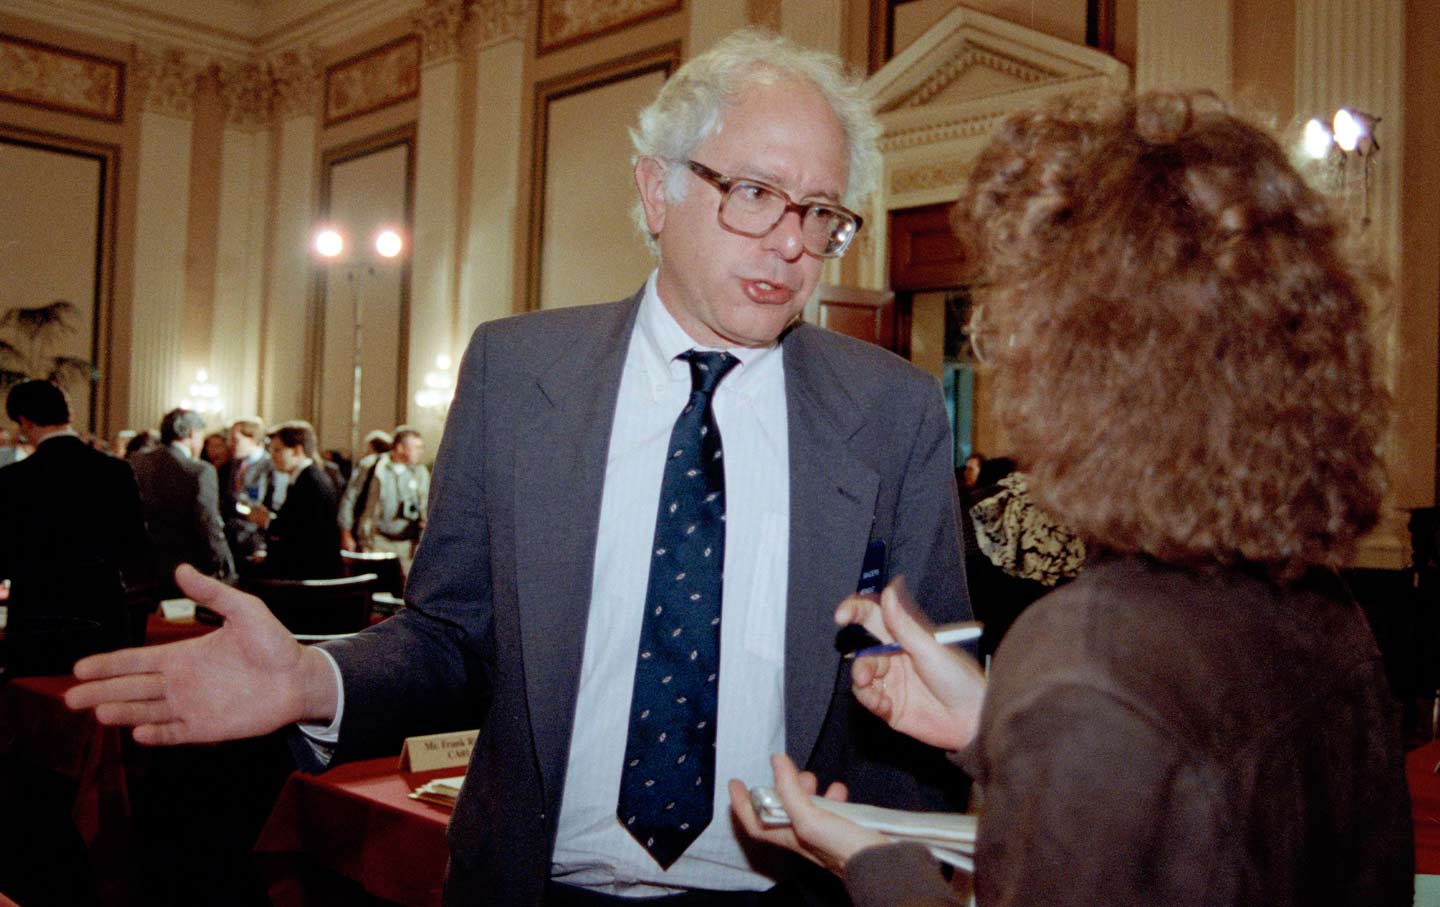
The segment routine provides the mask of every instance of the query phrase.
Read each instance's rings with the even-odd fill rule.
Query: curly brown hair
[[[1389,400],[1374,371],[1367,319],[1371,283],[1342,250],[1342,229],[1329,202],[1305,183],[1271,135],[1235,115],[1212,94],[1151,93],[1074,99],[1009,118],[980,157],[955,212],[955,229],[972,264],[994,347],[996,407],[1043,506],[1097,549],[1146,554],[1173,564],[1266,563],[1281,577],[1293,577],[1312,564],[1339,564],[1377,520],[1384,482],[1379,447]]]

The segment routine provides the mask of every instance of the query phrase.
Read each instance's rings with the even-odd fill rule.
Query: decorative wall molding
[[[34,106],[118,123],[123,117],[124,63],[6,34],[0,34],[0,97]]]
[[[227,124],[251,131],[263,129],[270,126],[274,87],[266,68],[257,62],[215,64],[214,71],[221,95],[225,102]]]
[[[1062,74],[1044,67],[1032,65],[1026,61],[984,48],[967,45],[960,54],[952,58],[940,67],[923,83],[907,96],[892,104],[890,109],[925,106],[965,75],[977,69],[990,69],[1023,84],[1035,84],[1063,78]]]
[[[888,211],[955,200],[974,159],[995,127],[1010,113],[1057,96],[1105,87],[1122,89],[1129,85],[1129,70],[1107,54],[964,8],[956,8],[936,22],[926,33],[874,73],[866,83],[866,91],[879,113],[883,131],[879,143],[886,165],[881,190],[867,203],[868,220],[884,225]],[[888,252],[884,230],[876,230],[873,243],[859,245],[856,272],[861,286],[880,288],[887,284]]]
[[[193,115],[196,82],[205,67],[188,52],[178,47],[168,46],[140,45],[135,50],[135,82],[143,110],[187,119]]]
[[[926,163],[896,168],[891,171],[888,189],[890,193],[900,195],[963,184],[973,167],[973,160],[954,159],[932,163]]]
[[[324,100],[324,125],[329,126],[417,97],[420,89],[421,37],[409,35],[340,62],[327,68],[325,75]]]
[[[424,6],[410,17],[414,30],[421,40],[424,66],[453,59],[459,54],[461,30],[465,19],[465,0],[425,0]]]
[[[271,57],[266,63],[273,87],[272,115],[275,122],[299,116],[313,116],[319,111],[322,85],[322,74],[318,64],[319,50],[313,47],[302,50],[288,50]]]
[[[679,10],[683,4],[682,0],[539,0],[538,53],[546,53],[628,27],[643,21]]]
[[[526,0],[472,0],[468,10],[468,23],[476,45],[481,48],[509,40],[518,40],[523,36],[527,6]]]

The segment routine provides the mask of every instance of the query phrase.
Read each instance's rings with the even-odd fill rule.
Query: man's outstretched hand
[[[176,581],[187,596],[224,617],[225,625],[205,636],[165,645],[126,649],[85,658],[75,665],[75,676],[82,682],[65,693],[66,705],[75,710],[93,708],[102,724],[132,726],[137,743],[159,745],[210,742],[256,736],[297,721],[331,722],[339,699],[333,673],[323,654],[300,645],[259,600],[183,565],[176,570]]]

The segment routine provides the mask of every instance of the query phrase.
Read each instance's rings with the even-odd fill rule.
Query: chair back
[[[390,552],[362,552],[341,550],[340,554],[344,576],[357,576],[370,573],[378,575],[378,583],[376,591],[385,592],[398,597],[403,597],[404,589],[404,581],[398,553]]]
[[[242,582],[242,588],[260,598],[288,630],[299,635],[331,635],[357,632],[369,626],[371,613],[371,595],[378,587],[379,578],[374,572],[360,575],[329,579],[295,580],[260,578],[247,579]]]

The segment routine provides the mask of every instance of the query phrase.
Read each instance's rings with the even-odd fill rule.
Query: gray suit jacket
[[[624,302],[525,315],[480,326],[461,365],[458,390],[436,464],[430,520],[406,592],[412,607],[363,634],[326,646],[342,668],[346,701],[336,759],[397,752],[402,736],[447,727],[481,727],[464,792],[451,821],[446,903],[539,904],[554,844],[578,686],[607,453],[621,373],[638,307],[638,296]],[[826,780],[844,778],[858,799],[904,807],[937,803],[937,793],[916,777],[915,751],[862,712],[849,693],[848,673],[834,647],[833,608],[856,588],[870,541],[887,543],[891,576],[903,574],[937,621],[968,617],[948,423],[935,380],[876,347],[802,324],[782,340],[789,428],[791,517],[786,642],[786,726],[788,751]],[[949,765],[936,759],[936,777],[954,779]]]
[[[218,482],[215,468],[209,463],[184,456],[168,446],[135,455],[131,460],[141,497],[147,532],[151,546],[156,583],[163,595],[173,591],[173,570],[179,563],[190,563],[202,572],[225,579],[234,577],[234,564],[224,534],[218,507]]]

